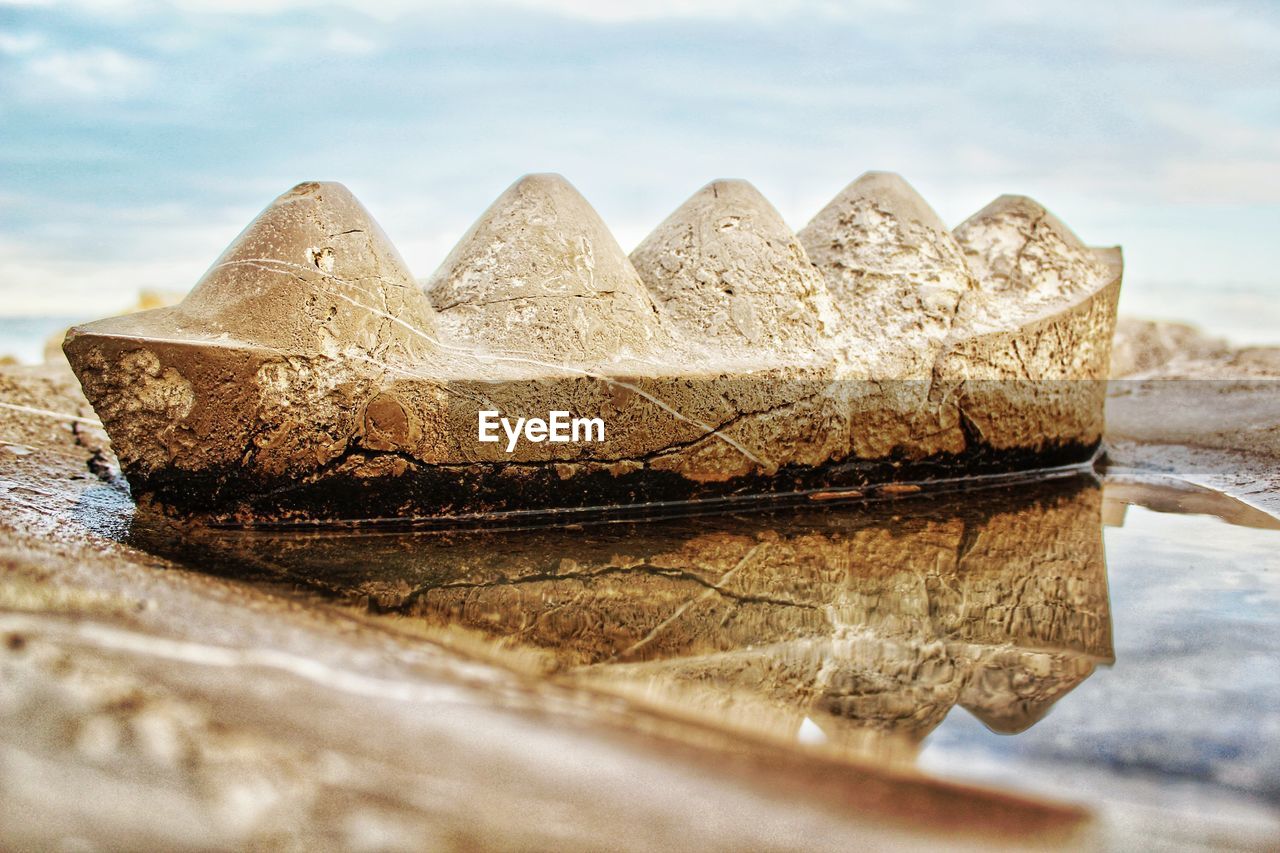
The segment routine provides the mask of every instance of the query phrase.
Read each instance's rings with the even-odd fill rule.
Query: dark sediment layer
[[[675,472],[644,468],[619,474],[599,469],[564,478],[550,465],[472,463],[465,466],[433,466],[397,454],[353,453],[320,474],[300,481],[284,477],[264,482],[238,467],[218,472],[161,471],[150,475],[131,474],[128,480],[146,496],[140,504],[177,516],[194,516],[207,523],[242,525],[302,524],[313,523],[482,525],[494,520],[575,518],[599,515],[640,517],[703,510],[732,505],[886,498],[919,491],[958,490],[1004,474],[1032,478],[1057,469],[1087,465],[1096,457],[1100,443],[1061,443],[1042,448],[998,449],[975,443],[959,454],[938,454],[921,459],[852,460],[821,466],[787,465],[771,476],[751,475],[720,482],[695,482]],[[368,463],[383,460],[395,465],[396,473],[368,474]]]

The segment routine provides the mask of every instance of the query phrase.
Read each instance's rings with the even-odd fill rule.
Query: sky
[[[562,172],[593,203],[628,251],[695,189],[717,177],[752,180],[797,230],[847,183],[869,168],[901,172],[952,225],[1006,191],[1032,195],[1092,244],[1125,246],[1124,311],[1195,321],[1244,343],[1280,339],[1280,3],[1147,0],[1042,4],[985,0],[951,4],[880,0],[844,3],[791,0],[548,0],[299,3],[292,0],[25,0],[0,2],[0,315],[105,315],[127,307],[141,288],[186,291],[242,228],[277,195],[302,180],[341,180],[372,210],[419,278],[430,274],[474,219],[519,175],[537,171]]]

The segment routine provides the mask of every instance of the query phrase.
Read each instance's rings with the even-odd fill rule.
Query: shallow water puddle
[[[1280,779],[1280,523],[1215,492],[1116,480],[1103,487],[1090,475],[876,504],[512,531],[291,533],[200,531],[182,536],[135,521],[133,541],[201,568],[354,606],[470,652],[482,650],[514,665],[713,724],[830,753],[1034,792],[1123,811],[1126,822],[1183,820],[1198,839],[1219,823],[1263,836],[1277,827]]]
[[[1116,482],[1105,487],[1104,535],[1115,659],[1056,702],[1050,715],[1015,737],[999,737],[970,714],[953,713],[926,739],[918,759],[920,767],[937,774],[1002,785],[1095,805],[1126,807],[1125,819],[1167,836],[1205,839],[1205,828],[1217,827],[1226,837],[1280,838],[1280,564],[1280,526],[1272,517],[1215,493]]]

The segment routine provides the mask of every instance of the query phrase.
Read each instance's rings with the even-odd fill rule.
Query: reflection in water
[[[1242,848],[1275,849],[1280,833],[1280,595],[1280,532],[1273,518],[1225,496],[1201,489],[1115,481],[1108,477],[1104,509],[1109,595],[1114,621],[1115,665],[1095,674],[1054,707],[1049,718],[1016,737],[998,737],[965,713],[952,713],[924,743],[916,765],[930,774],[998,785],[1094,805],[1110,815],[1124,837],[1152,839],[1148,846],[1185,847],[1214,843]],[[1117,850],[1134,846],[1112,839]]]
[[[554,676],[626,694],[716,722],[886,759],[912,759],[921,741],[958,703],[998,732],[1018,732],[1036,723],[1058,699],[1114,658],[1103,547],[1101,489],[1090,475],[1069,479],[873,505],[815,507],[779,512],[493,533],[282,533],[203,531],[179,539],[138,522],[132,534],[142,545],[208,566],[211,555],[230,573],[282,580],[426,626],[445,639],[480,636],[502,649],[536,650],[541,663]]]

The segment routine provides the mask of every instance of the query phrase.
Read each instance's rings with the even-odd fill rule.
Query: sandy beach
[[[1122,842],[1129,827],[1099,826],[1091,811],[1034,795],[957,785],[909,768],[823,756],[602,692],[546,681],[529,660],[460,635],[448,644],[418,636],[411,624],[300,596],[287,577],[254,581],[220,575],[217,566],[174,562],[137,547],[135,511],[102,431],[66,365],[0,367],[0,529],[4,530],[0,587],[0,696],[0,844],[17,848],[85,835],[109,847],[237,847],[322,842],[355,848],[418,848],[426,838],[446,846],[600,848],[623,836],[638,850],[674,847],[819,849],[945,842],[952,847],[1092,846]],[[1109,475],[1182,479],[1229,495],[1280,518],[1280,349],[1233,350],[1186,329],[1123,322],[1108,405],[1105,468]],[[1263,840],[1242,826],[1235,840],[1248,846]]]

